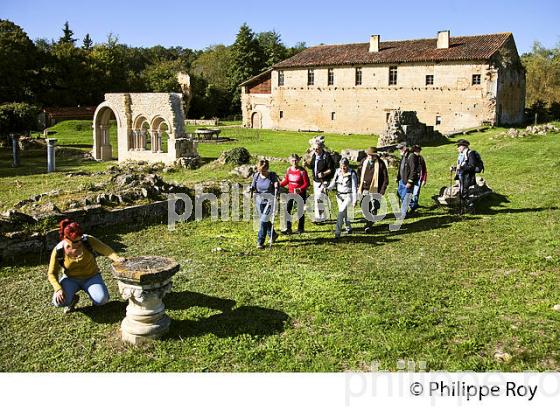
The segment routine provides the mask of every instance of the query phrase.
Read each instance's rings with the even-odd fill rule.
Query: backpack
[[[67,269],[64,265],[64,256],[65,258],[64,249],[64,241],[62,241],[57,244],[56,249],[56,259],[61,268],[65,271]],[[89,252],[93,254],[95,259],[98,255],[93,248],[91,244],[88,240],[88,235],[84,234],[82,236],[82,244]]]
[[[477,151],[472,150],[471,152],[472,152],[474,158],[474,162],[475,172],[476,173],[484,172],[484,164],[482,159],[480,155]]]

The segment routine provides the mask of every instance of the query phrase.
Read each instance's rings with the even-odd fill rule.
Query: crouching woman
[[[48,279],[54,289],[52,300],[53,305],[57,307],[64,307],[65,313],[73,311],[79,300],[77,293],[80,289],[87,293],[94,305],[102,305],[108,302],[109,298],[108,290],[101,276],[95,257],[99,254],[107,257],[114,261],[124,261],[124,258],[119,257],[116,252],[107,245],[92,236],[84,234],[80,225],[76,222],[66,219],[59,223],[60,243],[52,250],[48,272]],[[63,274],[59,281],[59,273],[62,268]]]

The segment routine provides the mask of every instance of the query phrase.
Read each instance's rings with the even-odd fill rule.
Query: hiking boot
[[[76,310],[75,306],[76,306],[79,301],[79,295],[77,294],[75,294],[73,299],[70,305],[65,307],[63,311],[66,314],[70,313]]]
[[[352,234],[352,228],[346,228],[346,232],[348,235]]]
[[[257,243],[257,249],[261,250],[264,249],[264,245],[259,243],[258,245]]]
[[[278,239],[279,234],[275,231],[273,231],[272,237],[272,241],[273,243],[277,241],[276,240]]]
[[[281,230],[281,234],[286,235],[291,235],[292,233],[291,229],[287,229],[282,231]]]
[[[303,234],[304,232],[304,230],[299,230],[299,228],[296,232],[296,234]]]

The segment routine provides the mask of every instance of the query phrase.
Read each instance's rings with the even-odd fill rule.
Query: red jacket
[[[295,189],[298,188],[300,189],[301,193],[305,192],[309,185],[309,180],[307,172],[304,168],[299,168],[294,171],[293,172],[292,167],[289,167],[283,180],[280,184],[282,186],[288,185],[288,189],[290,193],[294,193]]]

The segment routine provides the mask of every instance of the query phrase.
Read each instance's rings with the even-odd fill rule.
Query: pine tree
[[[85,38],[84,36],[82,48],[86,50],[90,50],[92,48],[93,42],[89,34],[90,33],[86,33]]]
[[[253,32],[245,22],[241,27],[236,37],[236,41],[232,46],[232,63],[230,77],[230,91],[232,95],[232,108],[236,111],[240,111],[240,90],[239,85],[246,80],[259,73],[265,68],[264,55],[263,51]]]
[[[63,36],[59,39],[59,43],[74,44],[75,44],[76,40],[76,39],[72,37],[74,35],[73,31],[69,28],[69,24],[67,20],[64,25],[63,32]]]

